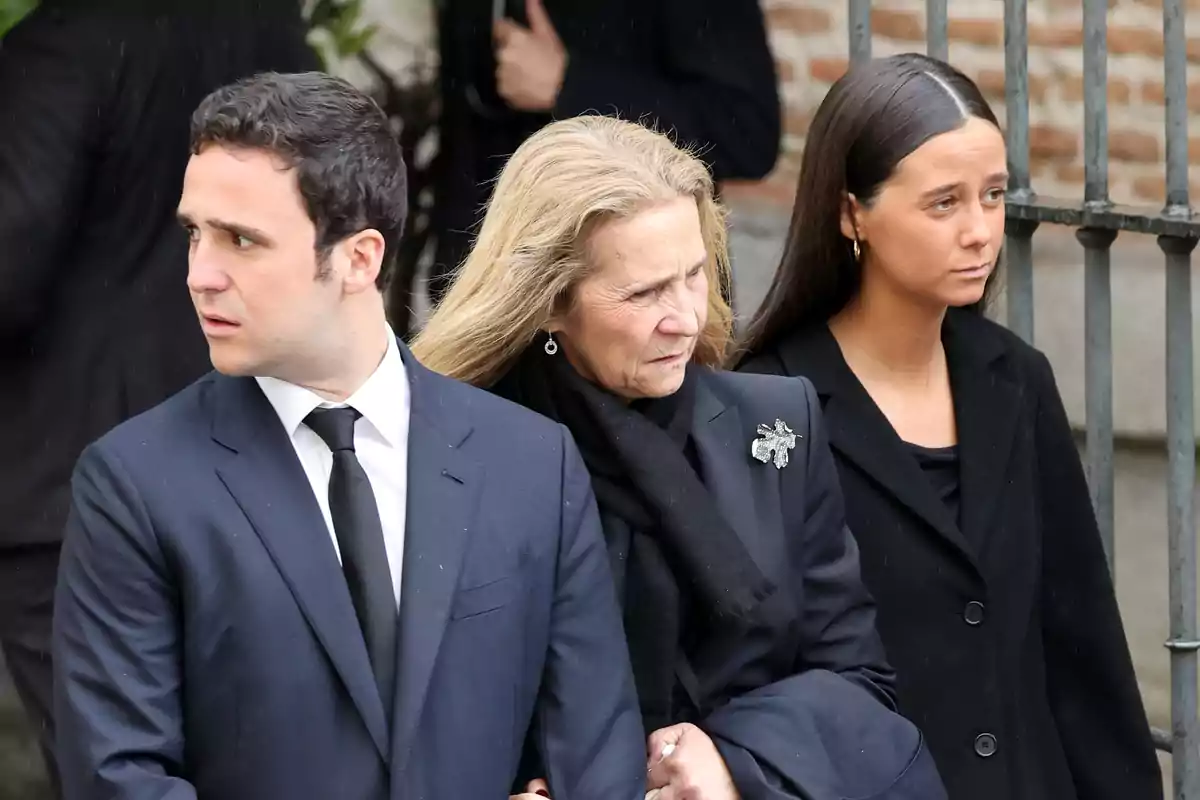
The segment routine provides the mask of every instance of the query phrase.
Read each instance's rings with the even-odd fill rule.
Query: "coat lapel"
[[[217,468],[219,477],[242,509],[278,568],[319,642],[324,647],[385,762],[388,758],[385,716],[349,592],[326,525],[307,478],[284,428],[253,378],[218,378],[214,383],[213,438],[231,452],[231,457]]]
[[[472,431],[462,392],[471,390],[427,371],[400,345],[411,387],[407,501],[398,644],[396,705],[394,717],[393,775],[405,768],[449,616],[482,486],[482,472],[459,449]]]
[[[701,372],[698,378],[696,408],[692,433],[704,478],[704,483],[713,496],[718,508],[731,528],[742,541],[750,555],[764,575],[771,576],[775,574],[760,534],[763,527],[758,521],[758,513],[749,468],[751,463],[750,444],[738,408],[719,397]]]
[[[985,542],[997,498],[1002,489],[1023,402],[1021,386],[1010,379],[1002,368],[1005,349],[995,330],[964,313],[948,314],[943,337],[950,371],[959,441],[962,515],[962,528],[975,541],[977,549]]]
[[[927,480],[923,479],[915,460],[846,363],[833,335],[823,326],[790,340],[781,347],[780,354],[789,375],[804,375],[812,380],[823,402],[823,411],[830,444],[892,496],[919,517],[978,573],[976,557],[953,517]]]
[[[741,542],[750,558],[765,577],[778,588],[787,577],[781,570],[781,561],[773,556],[763,531],[778,531],[782,522],[781,518],[764,519],[763,514],[779,513],[778,503],[762,502],[758,491],[765,485],[752,479],[751,468],[767,469],[751,458],[751,439],[737,403],[720,395],[705,371],[699,370],[692,433],[704,485],[713,498],[718,511],[732,532]],[[677,672],[682,686],[697,708],[705,708],[705,702],[718,688],[714,683],[725,679],[722,667],[738,641],[751,633],[739,628],[710,637],[677,665]],[[782,594],[778,591],[762,600],[765,610],[764,619],[779,608]]]

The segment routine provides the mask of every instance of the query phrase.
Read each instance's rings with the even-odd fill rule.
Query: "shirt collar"
[[[387,325],[387,349],[382,360],[368,379],[342,404],[327,401],[307,388],[272,377],[256,376],[256,381],[276,412],[289,437],[293,436],[308,414],[318,407],[332,407],[347,405],[356,409],[393,448],[405,445],[407,412],[410,392],[405,368],[394,333]]]

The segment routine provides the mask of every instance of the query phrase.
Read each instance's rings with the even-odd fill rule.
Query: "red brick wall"
[[[1161,204],[1164,190],[1162,0],[1109,0],[1108,64],[1110,195],[1119,203]],[[1082,0],[1028,0],[1031,170],[1034,187],[1039,193],[1074,198],[1083,193]],[[786,109],[783,151],[775,173],[761,185],[732,187],[735,194],[750,195],[788,204],[794,189],[801,150],[812,114],[832,82],[847,68],[847,0],[764,0]],[[1002,121],[1004,117],[1003,0],[950,0],[950,60],[979,83]],[[925,50],[924,0],[875,0],[872,13],[873,55]],[[1193,201],[1200,201],[1200,0],[1187,0],[1189,37],[1187,44],[1190,121]]]

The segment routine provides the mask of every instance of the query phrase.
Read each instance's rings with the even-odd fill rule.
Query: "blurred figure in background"
[[[295,71],[318,68],[296,0],[197,1],[183,4],[104,0],[46,0],[4,37],[0,49],[0,375],[0,615],[0,642],[17,690],[39,734],[53,784],[58,785],[52,752],[50,636],[52,599],[72,468],[83,447],[123,420],[161,401],[210,369],[205,342],[196,323],[186,287],[187,239],[174,217],[187,158],[189,115],[203,97],[219,86],[263,70]]]
[[[597,112],[649,123],[672,134],[676,143],[696,149],[717,180],[762,178],[774,167],[780,143],[780,104],[774,65],[758,0],[441,0],[439,15],[442,109],[432,220],[436,246],[429,284],[430,302],[437,304],[470,245],[496,175],[520,142],[553,119]]]

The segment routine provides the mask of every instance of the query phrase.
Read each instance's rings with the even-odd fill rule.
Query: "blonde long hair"
[[[681,197],[695,197],[709,259],[705,268],[709,283],[708,321],[698,338],[693,360],[706,366],[722,365],[732,337],[732,314],[720,291],[729,279],[725,213],[715,199],[712,177],[697,158],[675,146],[667,137],[640,125],[608,117],[584,116],[551,123],[530,137],[516,150],[500,174],[475,246],[463,263],[456,280],[411,347],[416,358],[433,371],[479,386],[488,386],[501,377],[548,323],[571,302],[574,287],[588,274],[587,241],[592,229],[603,220],[627,218],[653,205]]]

